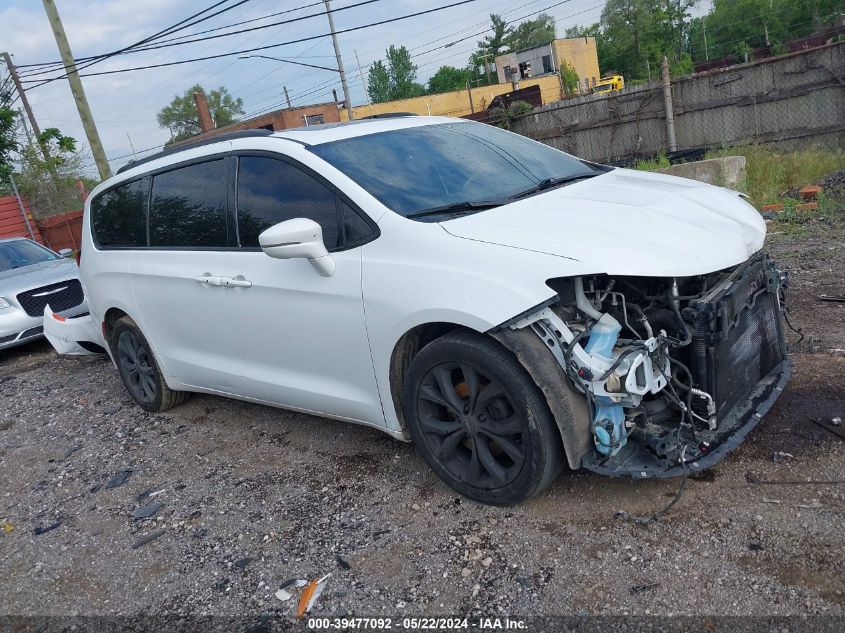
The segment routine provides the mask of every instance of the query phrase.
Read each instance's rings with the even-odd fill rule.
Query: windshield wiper
[[[511,197],[513,199],[518,199],[547,190],[553,188],[585,179],[588,179],[600,175],[599,173],[588,173],[556,178],[547,178],[541,181],[536,185],[530,188],[516,194]]]
[[[405,216],[411,218],[417,218],[438,215],[444,215],[471,212],[480,211],[497,207],[508,204],[509,200],[484,200],[480,201],[460,201],[415,212]]]

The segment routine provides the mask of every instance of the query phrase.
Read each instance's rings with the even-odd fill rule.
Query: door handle
[[[212,286],[223,286],[223,278],[219,276],[213,276],[208,273],[198,276],[194,277],[194,280],[202,284]]]
[[[222,278],[222,285],[229,287],[234,287],[249,288],[253,285],[251,281],[244,279],[240,276],[232,278],[233,277],[226,277]]]

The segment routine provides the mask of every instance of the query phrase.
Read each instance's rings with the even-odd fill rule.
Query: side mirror
[[[335,262],[333,258],[328,252],[324,244],[320,225],[314,221],[306,218],[295,218],[277,224],[263,231],[259,236],[259,243],[264,253],[273,258],[282,259],[305,258],[311,263],[321,276],[330,277],[335,273]]]
[[[58,254],[62,256],[64,258],[72,258],[73,256],[73,250],[69,248],[63,248],[58,251]]]

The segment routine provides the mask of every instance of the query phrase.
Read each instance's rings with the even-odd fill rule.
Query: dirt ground
[[[0,353],[0,614],[67,615],[160,614],[290,616],[300,590],[293,581],[331,575],[312,613],[326,616],[559,614],[582,615],[845,615],[845,427],[831,421],[845,416],[845,304],[819,301],[818,295],[845,295],[845,237],[841,227],[810,222],[798,234],[773,232],[769,248],[791,273],[792,323],[806,336],[795,357],[794,377],[780,400],[741,447],[718,466],[690,481],[683,499],[660,521],[644,527],[614,517],[621,509],[633,514],[655,511],[675,494],[679,481],[617,481],[585,472],[567,473],[541,495],[517,507],[492,509],[459,497],[436,478],[413,447],[366,428],[203,395],[165,414],[147,415],[130,402],[113,367],[103,359],[57,357],[45,342]],[[133,518],[133,511],[163,504],[151,518]],[[129,476],[121,486],[106,485],[124,471]],[[284,601],[274,595],[282,586],[293,597]]]

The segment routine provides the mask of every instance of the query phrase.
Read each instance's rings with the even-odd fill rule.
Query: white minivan
[[[436,473],[455,490],[484,503],[509,504],[540,491],[566,466],[616,476],[671,477],[714,465],[745,438],[782,390],[789,373],[783,327],[785,278],[762,251],[766,227],[759,213],[736,192],[688,180],[594,164],[492,126],[457,119],[407,116],[285,130],[235,132],[179,147],[131,164],[94,190],[85,206],[81,275],[91,317],[63,320],[45,316],[46,334],[61,351],[80,351],[76,343],[97,343],[108,351],[133,399],[147,411],[161,411],[182,401],[190,391],[215,394],[368,425],[415,444]]]

